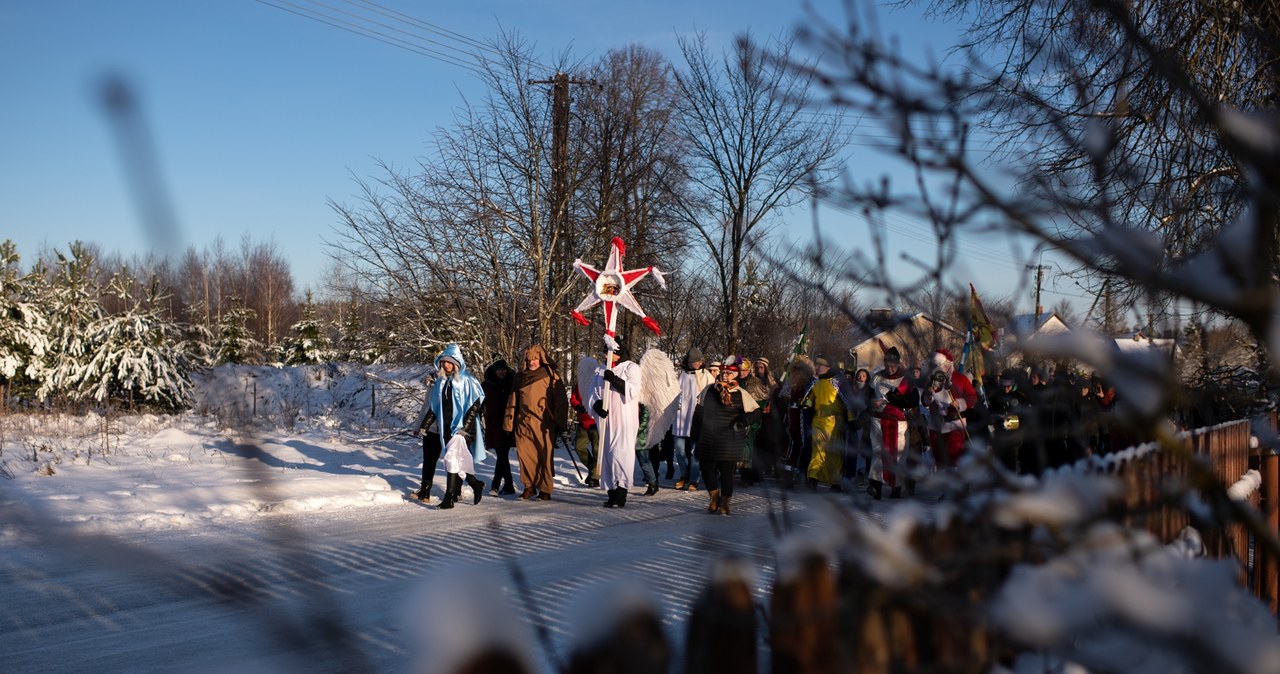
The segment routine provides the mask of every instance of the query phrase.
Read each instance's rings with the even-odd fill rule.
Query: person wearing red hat
[[[932,357],[933,369],[924,402],[929,414],[930,444],[934,448],[935,460],[943,467],[955,467],[964,451],[966,438],[967,414],[977,403],[977,393],[968,377],[954,369],[954,361],[951,353],[946,348],[936,350]]]
[[[695,451],[709,495],[708,512],[729,515],[731,511],[731,499],[734,489],[734,472],[738,463],[744,460],[748,429],[760,419],[760,409],[755,400],[741,389],[738,383],[739,366],[737,362],[728,362],[723,365],[717,384],[708,387],[699,395],[693,421],[693,429],[696,438]]]
[[[941,468],[953,468],[959,465],[961,456],[964,452],[969,427],[964,415],[978,403],[978,391],[973,388],[973,383],[962,373],[955,371],[955,363],[947,349],[938,349],[932,357],[933,371],[929,377],[929,388],[925,389],[923,403],[929,414],[929,444],[933,449],[933,457]]]

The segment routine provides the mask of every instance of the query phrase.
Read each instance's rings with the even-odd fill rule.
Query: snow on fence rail
[[[1276,436],[1276,416],[1274,412],[1259,419],[1239,420],[1179,433],[1176,437],[1187,451],[1181,454],[1164,451],[1158,443],[1148,443],[1103,456],[1087,457],[1061,470],[1083,474],[1110,474],[1121,480],[1123,492],[1122,523],[1145,529],[1162,541],[1173,541],[1188,527],[1203,528],[1206,553],[1215,558],[1232,558],[1240,564],[1239,581],[1276,614],[1280,608],[1280,587],[1277,558],[1260,545],[1254,532],[1260,525],[1274,538],[1280,537],[1280,520],[1276,520],[1280,494],[1275,447],[1263,447],[1254,431],[1260,425],[1264,434]],[[1204,488],[1187,465],[1188,458],[1208,467],[1231,499],[1244,509],[1243,517],[1215,511],[1215,507],[1196,495]],[[1184,501],[1174,497],[1179,493],[1191,494]]]

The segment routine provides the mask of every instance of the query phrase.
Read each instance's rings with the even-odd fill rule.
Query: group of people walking
[[[572,448],[585,471],[584,485],[606,490],[605,508],[625,507],[639,466],[647,497],[659,492],[658,469],[666,461],[666,476],[678,490],[707,489],[709,512],[730,514],[735,481],[748,485],[775,478],[784,486],[841,491],[855,484],[877,499],[911,494],[918,467],[956,467],[976,435],[1011,469],[1030,473],[1067,460],[1097,445],[1097,436],[1082,439],[1067,429],[1082,417],[1063,395],[1063,386],[1034,381],[1020,391],[1012,370],[989,382],[992,390],[988,401],[968,376],[958,371],[951,353],[939,348],[928,360],[908,369],[896,347],[885,348],[881,369],[846,372],[824,355],[792,357],[782,378],[774,377],[768,358],[707,360],[698,348],[691,349],[678,364],[678,393],[669,410],[649,410],[640,403],[645,376],[623,345],[610,358],[569,388],[543,346],[528,347],[518,370],[499,358],[485,369],[482,382],[470,373],[458,345],[451,344],[439,355],[414,432],[423,435],[423,476],[414,498],[428,502],[437,463],[445,465],[446,487],[438,508],[452,508],[461,497],[462,484],[470,485],[475,504],[485,495],[485,484],[476,477],[474,465],[490,450],[496,458],[490,495],[512,495],[518,493],[509,453],[515,449],[521,500],[551,500],[555,490],[553,452],[558,440]],[[650,421],[666,411],[675,417],[663,438],[648,438]],[[1046,438],[1028,436],[1027,424],[1051,431]],[[1095,395],[1094,381],[1082,384],[1084,398]]]

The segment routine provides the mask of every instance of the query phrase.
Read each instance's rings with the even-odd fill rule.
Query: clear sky
[[[395,31],[409,26],[377,14],[389,9],[453,33],[409,29],[440,44],[427,46],[465,61],[462,39],[489,40],[501,29],[516,30],[537,44],[546,62],[565,49],[588,59],[637,41],[674,56],[676,35],[703,29],[721,45],[743,30],[764,36],[795,25],[804,15],[799,0],[724,0],[621,2],[594,0],[446,3],[381,0],[373,6],[350,0],[110,0],[43,0],[0,5],[0,238],[13,238],[28,261],[43,245],[64,248],[71,240],[87,240],[126,254],[156,248],[156,240],[147,236],[101,96],[102,82],[112,74],[124,77],[135,89],[172,213],[182,237],[178,247],[206,244],[219,234],[233,247],[246,231],[257,241],[275,240],[285,252],[300,287],[316,284],[328,263],[321,239],[338,220],[325,201],[354,202],[354,177],[378,177],[377,159],[405,168],[427,154],[434,129],[448,125],[464,96],[479,97],[479,82],[466,68],[291,13],[321,10],[346,22],[348,11],[388,24],[379,30],[389,39],[408,39]],[[928,23],[913,12],[880,12],[885,33],[899,35],[906,53],[942,55],[954,39],[955,27]],[[1012,292],[1024,263],[995,241],[965,244],[994,293]],[[832,215],[828,232],[851,242],[865,236]],[[894,229],[906,245],[928,233],[903,222]],[[876,177],[875,162],[851,161],[858,181]],[[841,17],[839,0],[818,2],[823,16]],[[851,152],[867,158],[869,138],[855,139]],[[809,235],[809,217],[794,225],[798,236]]]

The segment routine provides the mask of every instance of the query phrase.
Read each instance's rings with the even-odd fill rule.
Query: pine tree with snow
[[[242,306],[238,297],[231,297],[232,308],[225,312],[219,321],[216,348],[216,363],[221,364],[253,364],[257,362],[262,349],[262,344],[256,340],[247,327],[248,320],[256,315],[254,311]]]
[[[25,276],[20,274],[16,245],[7,239],[0,246],[0,385],[6,385],[11,393],[34,393],[43,375],[45,354],[49,350],[50,326],[37,295],[43,286],[42,270],[38,268]]]
[[[137,288],[137,283],[127,269],[122,269],[109,280],[106,292],[120,300],[126,309],[117,314],[102,316],[91,324],[88,331],[89,351],[85,364],[68,383],[72,385],[76,398],[101,402],[112,400],[134,405],[139,404],[153,405],[168,410],[181,409],[189,404],[192,391],[190,376],[198,363],[179,347],[183,334],[182,327],[165,317],[159,307],[169,298],[161,289],[157,279],[153,277],[144,293]]]
[[[337,326],[339,333],[339,359],[347,362],[360,363],[370,363],[373,359],[373,352],[367,345],[367,337],[358,304],[354,300],[345,304],[343,317]]]
[[[37,396],[41,401],[57,395],[66,395],[75,399],[76,382],[81,380],[91,352],[90,327],[103,317],[103,309],[99,300],[100,288],[94,275],[95,259],[88,247],[80,241],[70,245],[69,255],[56,251],[57,265],[42,298],[50,328],[49,341]]]
[[[291,326],[292,335],[286,344],[285,365],[300,365],[321,363],[330,359],[332,355],[330,351],[330,340],[324,333],[324,326],[317,318],[317,312],[313,299],[312,292],[308,289],[302,311],[302,319]]]

